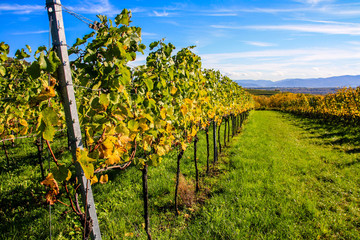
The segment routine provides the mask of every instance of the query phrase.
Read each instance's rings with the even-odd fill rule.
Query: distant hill
[[[360,86],[360,75],[352,76],[347,75],[343,76],[339,76],[326,78],[320,78],[298,79],[287,79],[278,81],[262,80],[235,80],[239,85],[248,88],[260,88],[264,87],[266,88],[273,87],[300,88],[298,87],[307,88],[327,88],[350,87],[355,87]]]

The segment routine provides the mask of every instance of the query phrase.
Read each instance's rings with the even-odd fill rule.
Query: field
[[[257,111],[252,113],[241,134],[234,138],[232,146],[223,153],[219,163],[209,176],[205,176],[205,167],[206,153],[204,135],[200,135],[199,152],[199,163],[201,167],[201,192],[195,195],[193,181],[195,172],[193,167],[192,148],[187,149],[181,166],[183,177],[180,190],[181,202],[180,216],[175,217],[173,209],[173,201],[176,166],[175,161],[176,153],[168,156],[159,167],[149,167],[149,191],[151,230],[154,239],[351,239],[359,239],[360,214],[359,207],[360,198],[359,191],[359,131],[350,126],[331,126],[315,120],[299,118],[285,113],[269,111]],[[12,147],[8,142],[7,149],[12,161],[10,168],[1,167],[0,217],[1,221],[1,239],[49,239],[49,208],[43,199],[45,190],[40,184],[40,169],[35,163],[36,155],[31,142],[23,140]],[[114,172],[109,174],[110,181],[105,185],[98,184],[93,187],[103,239],[146,239],[146,234],[143,229],[141,183],[141,172],[133,167],[118,174]],[[64,213],[65,207],[57,204],[51,209],[52,239],[81,239],[81,231],[77,221],[71,213]],[[58,141],[56,145],[56,151],[65,151],[66,142]],[[2,150],[1,166],[6,166],[6,160]]]
[[[266,88],[248,88],[247,91],[252,94],[255,95],[266,96],[270,96],[281,92],[302,93],[306,94],[325,95],[330,93],[334,93],[340,88],[315,88],[295,87],[270,87]]]

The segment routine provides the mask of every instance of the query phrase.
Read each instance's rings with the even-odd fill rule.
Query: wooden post
[[[218,156],[217,144],[216,129],[216,122],[214,118],[213,123],[213,139],[214,157],[213,162],[215,166],[215,162],[216,163],[218,159],[217,160]]]
[[[67,126],[69,133],[72,156],[76,163],[76,173],[78,180],[81,184],[80,190],[87,214],[92,221],[90,235],[92,239],[99,240],[101,239],[101,235],[99,226],[92,192],[91,185],[87,184],[87,180],[85,176],[82,168],[76,160],[76,149],[78,148],[83,149],[83,145],[75,97],[69,60],[62,14],[62,9],[60,0],[46,0],[46,5],[51,28],[51,33],[53,42],[53,46],[56,51],[62,63],[58,69],[58,73],[61,89],[62,98],[65,114]]]
[[[196,192],[199,192],[200,188],[199,183],[199,174],[197,160],[197,147],[198,137],[199,136],[195,135],[194,140],[194,158],[195,168],[196,178],[195,176],[196,182],[195,184]]]

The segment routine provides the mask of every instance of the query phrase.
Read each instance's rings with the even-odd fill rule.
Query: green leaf
[[[117,25],[122,24],[128,26],[130,23],[130,12],[126,9],[124,9],[121,14],[117,15],[115,18],[115,22]]]
[[[55,132],[55,128],[51,125],[46,125],[45,123],[45,128],[43,132],[42,131],[42,136],[45,140],[52,141],[56,131]]]
[[[82,39],[78,38],[77,37],[76,42],[73,46],[74,47],[81,45],[85,43],[86,43],[86,39]]]
[[[139,124],[138,122],[132,119],[132,121],[131,119],[128,123],[128,128],[130,131],[134,131],[134,132],[138,130]]]
[[[80,164],[84,172],[84,174],[87,179],[91,179],[94,175],[94,165],[91,163],[95,161],[96,160],[89,157],[88,158],[88,153],[86,149],[82,150],[79,148],[77,148],[76,151],[76,156],[77,160]]]
[[[40,113],[38,121],[37,128],[38,133],[42,135],[42,136],[45,140],[52,141],[56,131],[55,130],[54,125],[57,125],[59,119],[56,112],[51,108],[46,108]]]
[[[20,60],[26,58],[30,57],[30,55],[25,52],[24,49],[20,49],[22,50],[17,50],[15,54],[16,58]]]
[[[47,67],[47,65],[44,53],[42,52],[41,52],[38,60],[39,64],[41,70],[45,70]]]
[[[51,173],[52,172],[54,177],[56,181],[61,182],[70,180],[72,174],[71,173],[69,169],[63,165],[59,165],[58,167],[51,169]]]
[[[40,46],[35,53],[35,56],[39,53],[47,50],[48,49],[44,46]]]
[[[103,106],[104,109],[106,109],[110,103],[109,95],[107,94],[101,94],[99,99],[99,103]]]
[[[95,34],[95,32],[92,32],[88,34],[83,37],[83,40],[86,40],[94,36]]]
[[[40,77],[41,73],[40,66],[38,62],[36,61],[34,61],[30,66],[29,68],[28,66],[27,73],[33,78],[31,79],[36,79]]]
[[[157,47],[160,42],[161,41],[154,41],[156,42],[152,42],[149,46],[150,50],[152,50],[156,47]]]
[[[61,62],[60,58],[57,55],[54,51],[51,51],[49,54],[48,58],[46,58],[47,67],[47,71],[51,73],[55,72],[60,64]]]
[[[59,120],[57,113],[55,110],[49,107],[47,108],[46,108],[41,112],[42,116],[42,120],[44,121],[46,125],[57,125],[57,124]]]
[[[116,127],[115,130],[117,133],[127,136],[129,136],[130,132],[126,125],[122,120]]]
[[[6,70],[4,66],[0,66],[0,74],[1,76],[5,76],[6,72]]]
[[[151,91],[153,89],[154,85],[152,80],[148,78],[145,78],[144,81],[148,89],[148,91]]]
[[[28,45],[26,45],[26,47],[29,51],[31,54],[32,50],[31,47]]]

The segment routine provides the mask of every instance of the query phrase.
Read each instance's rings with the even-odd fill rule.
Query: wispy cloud
[[[333,0],[295,0],[296,2],[300,2],[306,4],[313,5],[317,5],[322,3],[326,3],[333,2]]]
[[[284,78],[299,77],[322,77],[351,74],[357,74],[360,70],[360,65],[348,64],[360,61],[360,55],[359,46],[346,49],[338,48],[310,48],[288,49],[281,49],[257,51],[238,52],[232,53],[210,54],[201,54],[203,64],[205,68],[209,67],[219,69],[233,79],[264,79],[264,77],[270,80],[279,80]]]
[[[0,12],[8,12],[14,14],[30,14],[36,12],[40,12],[45,11],[44,5],[29,5],[11,4],[0,4]]]
[[[248,29],[263,30],[281,30],[292,31],[305,32],[316,33],[329,34],[350,35],[360,35],[360,24],[351,24],[347,25],[329,24],[323,25],[325,24],[319,25],[312,24],[306,25],[270,25],[249,26],[245,27]]]
[[[180,26],[180,23],[175,21],[169,20],[163,20],[160,22],[164,23],[176,26]]]
[[[154,33],[146,32],[142,32],[141,34],[143,39],[147,39],[151,40],[158,39],[160,38],[158,34]]]
[[[161,17],[165,17],[169,16],[169,13],[165,11],[161,12],[155,11],[154,9],[153,14],[151,14],[152,16]]]
[[[142,32],[142,34],[141,32],[142,36],[156,36],[159,34],[147,32]]]
[[[340,24],[309,24],[287,25],[261,25],[245,26],[223,25],[211,25],[212,28],[225,29],[243,29],[264,30],[274,30],[295,31],[300,32],[317,33],[328,34],[351,35],[360,35],[360,24],[352,23],[344,23]]]
[[[40,34],[49,33],[49,30],[37,30],[39,31],[35,31],[19,32],[14,32],[10,34],[12,35],[23,35],[36,34]]]
[[[250,41],[245,41],[243,42],[249,45],[261,47],[265,47],[276,46],[276,44],[266,42]]]
[[[112,15],[121,13],[122,10],[119,9],[112,5],[109,1],[110,0],[84,0],[81,5],[71,6],[66,6],[68,7],[72,10],[79,13],[96,14],[107,14]]]
[[[347,43],[352,45],[356,45],[359,46],[360,45],[360,41],[348,41]]]
[[[238,16],[238,14],[236,13],[232,13],[220,12],[218,13],[206,13],[202,15],[206,16],[210,16],[219,17],[234,16]]]

